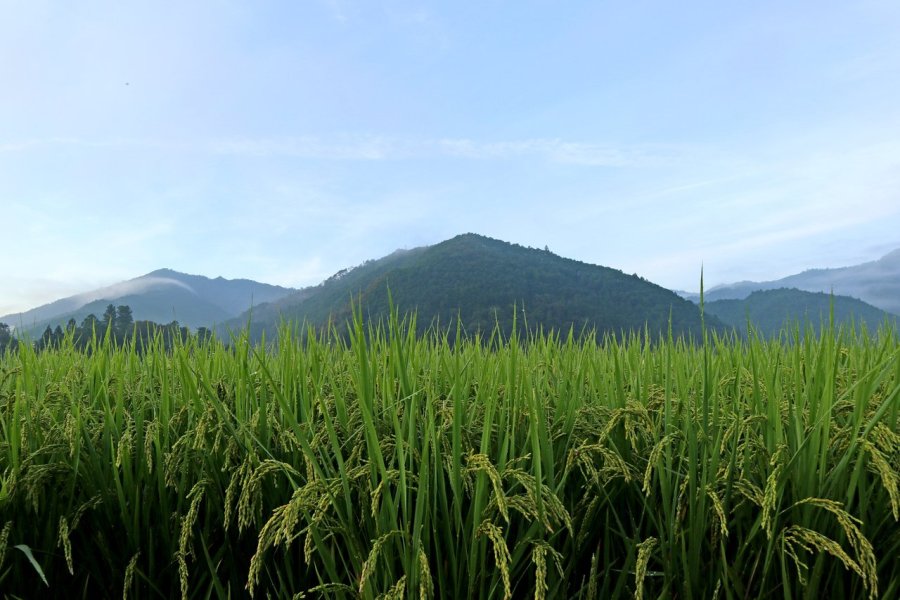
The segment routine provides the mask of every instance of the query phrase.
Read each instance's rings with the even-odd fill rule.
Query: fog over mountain
[[[858,299],[887,312],[900,315],[900,248],[887,254],[878,260],[847,267],[814,269],[776,280],[759,282],[745,281],[713,287],[705,291],[705,300],[712,301],[726,299],[746,299],[753,291],[793,288],[805,291],[831,293]],[[699,294],[677,292],[682,296],[696,302],[699,298]]]
[[[74,301],[82,303],[81,305],[100,299],[113,299],[131,295],[138,295],[150,289],[172,286],[179,287],[191,293],[197,294],[189,285],[173,277],[166,277],[149,274],[142,277],[114,284],[106,287],[75,295],[70,298]]]
[[[0,322],[5,322],[20,331],[37,333],[48,326],[64,325],[70,318],[79,322],[90,313],[100,316],[107,304],[127,304],[132,308],[134,319],[166,323],[174,321],[191,328],[206,326],[233,318],[255,305],[271,302],[295,291],[294,289],[266,284],[246,279],[229,280],[220,277],[213,279],[202,276],[185,274],[169,269],[161,269],[136,278],[61,299],[33,309],[0,317]]]

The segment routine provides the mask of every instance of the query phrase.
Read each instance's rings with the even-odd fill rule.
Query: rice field
[[[473,338],[451,344],[447,331],[416,337],[415,326],[394,316],[381,327],[363,323],[359,314],[346,332],[303,335],[287,326],[268,347],[255,347],[239,336],[228,342],[190,340],[167,352],[159,339],[145,348],[98,339],[84,352],[68,343],[37,353],[26,344],[0,358],[0,590],[4,597],[161,598],[899,598],[900,586],[900,348],[895,330],[857,334],[840,330],[802,337],[798,328],[775,340],[714,336],[695,343],[669,338],[650,345],[635,337],[598,343],[589,337],[536,335],[528,339]]]

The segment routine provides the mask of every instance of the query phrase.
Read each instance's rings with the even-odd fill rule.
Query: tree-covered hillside
[[[108,304],[127,305],[132,309],[135,320],[165,323],[176,321],[190,328],[211,327],[239,315],[252,306],[274,301],[297,290],[244,279],[229,280],[219,277],[212,279],[202,276],[185,274],[169,269],[160,269],[137,278],[63,299],[23,312],[0,317],[0,321],[8,323],[16,329],[18,335],[35,338],[48,328],[65,327],[71,320],[80,323],[91,314],[101,314]]]
[[[746,331],[748,319],[758,332],[766,336],[777,335],[787,326],[797,323],[804,328],[808,323],[816,328],[828,324],[833,315],[835,325],[864,324],[873,331],[887,319],[893,321],[896,317],[864,302],[850,297],[808,292],[795,289],[780,288],[775,290],[755,291],[744,300],[724,299],[705,303],[705,310],[739,331]]]
[[[100,317],[93,313],[88,314],[79,323],[72,317],[63,325],[47,326],[39,336],[18,338],[7,323],[0,322],[0,355],[7,351],[15,351],[23,341],[38,351],[45,351],[64,347],[71,341],[72,347],[81,350],[87,350],[94,344],[107,342],[119,346],[132,343],[139,353],[159,341],[166,350],[172,349],[176,343],[185,343],[193,334],[202,341],[212,337],[213,331],[205,327],[201,327],[194,333],[174,320],[164,324],[146,320],[135,320],[131,306],[108,304]]]
[[[627,275],[617,270],[559,257],[548,250],[528,248],[472,234],[465,234],[433,246],[400,252],[338,274],[317,287],[303,290],[301,296],[287,297],[277,304],[256,309],[252,314],[253,332],[270,331],[282,319],[319,326],[331,320],[341,325],[351,317],[351,298],[361,306],[364,317],[378,319],[388,314],[389,296],[402,313],[417,312],[419,331],[435,323],[443,327],[455,326],[458,316],[467,332],[489,331],[498,323],[505,334],[511,333],[515,305],[519,325],[563,332],[595,329],[601,335],[649,329],[653,336],[667,330],[671,318],[673,333],[700,335],[699,307],[663,288],[634,275]],[[231,323],[233,327],[242,327],[248,321],[244,318]],[[722,325],[714,317],[708,324],[714,328]]]
[[[852,266],[837,268],[813,269],[772,281],[744,281],[736,283],[716,286],[706,290],[705,298],[708,302],[727,299],[745,299],[754,291],[791,288],[809,292],[833,293],[837,295],[857,298],[877,308],[900,316],[900,249],[896,249],[877,260]],[[699,294],[684,292],[680,294],[695,302],[699,301]]]

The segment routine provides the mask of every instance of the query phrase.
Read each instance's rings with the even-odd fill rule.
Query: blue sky
[[[0,315],[166,267],[207,276],[244,277],[290,286],[314,285],[342,267],[471,231],[638,274],[667,287],[696,290],[703,264],[707,286],[742,279],[770,279],[817,266],[839,266],[872,260],[900,246],[900,7],[896,0],[761,2],[576,1],[226,1],[0,0],[0,207],[6,252],[0,262]]]

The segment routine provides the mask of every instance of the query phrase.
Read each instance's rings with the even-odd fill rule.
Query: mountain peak
[[[900,247],[884,255],[878,262],[894,264],[900,265]]]
[[[144,275],[143,277],[170,277],[180,275],[186,275],[172,269],[166,268],[160,268]]]
[[[469,232],[467,233],[460,234],[437,244],[434,246],[454,246],[477,243],[479,244],[490,243],[496,243],[507,244],[504,242],[478,234]]]
[[[467,232],[444,241],[401,254],[397,253],[342,271],[315,288],[304,290],[275,304],[253,310],[252,323],[258,333],[285,320],[316,326],[341,322],[352,317],[350,298],[370,318],[383,318],[392,304],[404,313],[416,311],[419,332],[436,322],[441,328],[459,322],[467,332],[491,332],[497,325],[506,336],[512,331],[514,309],[519,316],[515,327],[541,328],[562,333],[594,330],[600,335],[649,330],[655,334],[666,331],[671,321],[674,332],[699,335],[701,326],[699,308],[659,286],[608,267],[587,264],[547,252]],[[240,327],[247,323],[246,315],[230,325]],[[524,308],[526,320],[518,312]],[[711,327],[722,325],[715,319]]]
[[[9,322],[25,330],[40,330],[49,325],[65,324],[70,317],[79,322],[90,313],[101,314],[107,304],[131,306],[135,320],[146,320],[165,323],[175,320],[188,327],[211,326],[237,316],[252,306],[277,300],[289,294],[295,290],[248,280],[209,279],[203,276],[185,274],[168,268],[162,268],[138,277],[75,295],[17,314],[0,317],[0,321]]]

